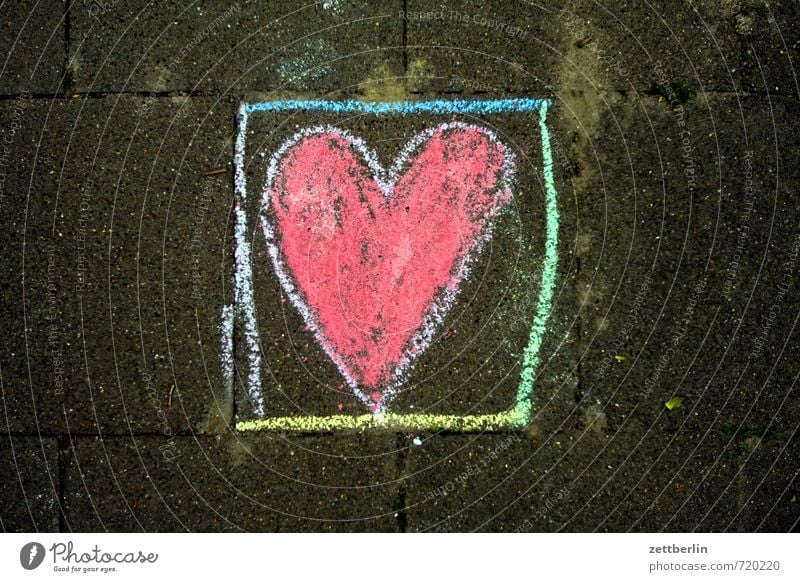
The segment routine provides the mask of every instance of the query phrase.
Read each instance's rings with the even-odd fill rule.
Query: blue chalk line
[[[246,113],[257,112],[270,112],[304,110],[312,110],[336,113],[359,113],[379,115],[394,114],[405,116],[418,113],[441,114],[472,114],[476,115],[515,112],[536,111],[551,104],[549,99],[518,98],[517,99],[471,100],[443,100],[387,102],[367,102],[356,100],[333,101],[325,100],[280,100],[246,104],[242,107]]]

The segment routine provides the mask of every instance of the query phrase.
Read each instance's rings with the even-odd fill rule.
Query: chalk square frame
[[[237,421],[235,427],[240,431],[328,432],[332,431],[376,429],[475,432],[517,430],[525,427],[531,421],[533,382],[540,358],[539,353],[551,309],[556,275],[559,220],[550,139],[546,121],[551,101],[546,99],[517,98],[488,100],[445,100],[390,102],[307,100],[280,100],[241,104],[238,110],[234,159],[234,304],[224,306],[222,312],[221,360],[226,384],[233,390],[234,375],[233,350],[234,320],[240,321],[248,356],[245,382],[257,415],[264,415],[264,405],[260,394],[261,370],[261,349],[254,310],[241,309],[241,305],[253,305],[252,264],[250,244],[246,238],[247,226],[246,202],[248,193],[244,167],[247,124],[251,115],[263,112],[318,111],[375,115],[452,114],[487,115],[495,113],[538,112],[541,137],[542,170],[545,189],[545,244],[541,283],[526,346],[523,354],[519,385],[512,408],[498,413],[467,415],[381,412],[376,414],[315,416],[305,415],[269,417]]]

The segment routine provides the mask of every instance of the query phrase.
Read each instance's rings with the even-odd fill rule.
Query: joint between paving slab
[[[241,95],[235,95],[225,92],[207,90],[175,89],[174,90],[156,91],[139,90],[135,91],[105,91],[35,92],[19,92],[0,94],[0,101],[12,101],[22,98],[37,100],[52,100],[67,101],[85,99],[101,99],[126,96],[153,99],[176,98],[212,98],[220,100],[226,97],[236,107],[247,100]],[[450,96],[457,95],[466,95],[490,98],[501,94],[508,98],[523,98],[529,93],[504,91],[499,92],[456,90],[440,90],[432,94],[424,91],[409,91],[409,95],[428,98],[432,95]],[[761,92],[745,91],[726,91],[706,90],[701,94],[712,97],[733,97],[741,99],[755,97],[789,98],[796,97],[795,93],[780,91]],[[596,93],[605,96],[618,95],[627,96],[633,92],[629,89],[607,89]],[[645,94],[646,89],[633,93],[645,98],[654,96]],[[275,90],[265,88],[255,92],[269,92]],[[558,102],[558,98],[551,98],[554,104]]]
[[[408,29],[407,18],[401,18],[402,26],[402,57],[403,61],[404,73],[407,78],[408,74]],[[408,0],[403,0],[403,14],[408,14]]]
[[[405,476],[408,470],[409,456],[407,452],[408,446],[408,441],[406,433],[398,432],[396,439],[396,443],[398,454],[396,466],[399,477],[399,485],[396,500],[394,504],[398,528],[401,533],[406,533],[407,529],[407,492],[405,484]]]
[[[72,445],[72,440],[69,436],[61,435],[56,438],[58,447],[58,461],[57,465],[58,471],[58,489],[57,493],[58,511],[58,531],[64,533],[72,531],[66,517],[65,498],[67,454]]]
[[[580,404],[583,400],[585,396],[583,392],[583,367],[583,358],[579,356],[576,366],[576,374],[577,378],[573,396],[576,404]],[[576,316],[576,333],[579,340],[583,337],[583,319],[582,310],[579,310]],[[581,273],[581,260],[580,256],[577,256],[575,261],[576,281],[580,281]]]
[[[14,438],[54,438],[58,440],[64,439],[87,438],[94,438],[98,437],[107,438],[158,437],[165,438],[163,431],[120,432],[112,432],[104,430],[99,430],[95,432],[81,432],[71,431],[68,433],[48,431],[16,431],[4,432],[1,434]],[[173,436],[180,437],[196,437],[198,434],[196,430],[189,429],[173,432]],[[212,436],[217,433],[199,433],[202,435]]]
[[[64,41],[65,59],[64,66],[65,70],[69,63],[70,53],[71,20],[71,8],[72,0],[64,0]]]

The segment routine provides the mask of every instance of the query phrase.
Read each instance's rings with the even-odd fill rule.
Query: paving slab
[[[783,434],[766,432],[747,435],[742,432],[740,442],[740,454],[742,458],[738,467],[737,479],[730,489],[730,494],[736,497],[736,512],[730,515],[730,530],[742,532],[796,532],[800,511],[797,505],[797,489],[795,480],[797,476],[796,461],[798,450],[798,442],[796,436],[788,441]]]
[[[134,2],[76,3],[71,10],[70,63],[74,70],[76,91],[210,91],[240,94],[248,90],[310,91],[355,90],[355,85],[380,69],[389,69],[403,75],[402,28],[396,18],[403,2],[384,2],[377,7],[366,1],[329,4],[324,2],[308,3],[302,6],[291,3],[264,4],[253,0],[233,2],[209,1],[178,5],[138,0]]]
[[[4,243],[4,296],[9,309],[3,321],[3,368],[9,431],[76,433],[182,432],[191,427],[206,431],[225,424],[233,412],[230,390],[222,376],[219,327],[230,281],[228,219],[231,202],[230,171],[231,106],[211,99],[150,100],[132,97],[104,99],[6,102],[2,105],[9,125],[14,123],[16,108],[25,105],[10,160],[15,170],[6,174],[3,211],[9,228]]]
[[[410,0],[400,14],[407,31],[409,76],[415,80],[415,90],[422,92],[447,92],[471,94],[487,94],[530,93],[542,95],[551,91],[561,73],[561,58],[568,40],[562,29],[557,25],[557,15],[563,8],[563,2],[548,3],[546,7],[534,2],[499,5],[477,1],[457,2],[444,2],[440,0]]]
[[[588,412],[577,408],[563,428],[557,431],[533,430],[511,435],[432,435],[409,451],[403,486],[408,531],[502,531],[506,532],[577,531],[621,532],[626,531],[737,531],[741,523],[758,524],[764,531],[788,531],[792,522],[790,472],[784,470],[778,478],[755,477],[757,459],[749,459],[740,442],[726,450],[727,435],[711,434],[699,454],[693,451],[703,427],[695,422],[679,430],[665,416],[649,427],[633,419],[620,426],[611,426],[602,410],[596,408]],[[761,463],[785,463],[786,457],[770,452],[757,460]],[[669,454],[660,457],[654,452],[667,447]]]
[[[644,474],[644,482],[669,473],[664,464],[678,455],[682,460],[674,476],[677,482],[691,474],[691,467],[704,466],[717,477],[703,479],[698,487],[714,489],[740,477],[729,469],[742,463],[738,453],[744,435],[769,431],[775,445],[788,445],[796,426],[796,408],[785,399],[791,389],[797,341],[793,327],[798,294],[786,288],[795,274],[786,270],[795,249],[796,228],[789,217],[789,185],[794,178],[781,152],[791,150],[793,138],[783,130],[795,105],[790,100],[724,97],[695,102],[675,112],[666,101],[631,97],[611,102],[602,114],[598,132],[584,136],[587,150],[598,144],[592,154],[572,152],[581,169],[575,180],[582,191],[579,234],[581,266],[578,282],[582,337],[580,405],[602,407],[611,429],[633,424],[646,435],[663,430],[662,438],[638,442],[630,452],[637,455],[642,447],[651,447],[652,465]],[[697,521],[698,529],[727,529],[731,523],[712,513]],[[787,316],[790,324],[779,330],[771,326],[772,303]],[[651,527],[675,528],[680,516],[667,522],[651,521]],[[681,397],[679,409],[664,406],[672,398]],[[769,124],[762,122],[766,107],[774,111]],[[675,443],[693,440],[688,449]],[[749,302],[751,292],[761,299]],[[593,161],[582,163],[582,154]],[[700,502],[690,496],[688,504]]]
[[[4,435],[0,439],[0,493],[5,501],[0,512],[0,528],[4,532],[59,532],[60,471],[58,442],[53,438],[19,437]]]
[[[729,6],[730,16],[734,22],[734,28],[743,48],[743,57],[740,67],[743,90],[761,94],[765,93],[797,96],[800,92],[797,76],[797,60],[800,38],[795,24],[800,16],[798,4],[787,0],[775,3],[745,2],[733,3]]]
[[[79,438],[66,468],[65,499],[67,521],[72,531],[288,531],[292,532],[351,531],[398,531],[398,457],[394,436],[373,434],[327,437],[243,436],[230,433],[216,438],[177,437],[171,440],[155,437],[101,439]]]
[[[0,21],[2,28],[0,35],[0,52],[3,56],[3,62],[0,66],[0,94],[17,94],[25,92],[56,94],[61,88],[66,62],[65,35],[65,24],[66,6],[64,0],[22,0],[14,2],[5,2],[0,8]]]
[[[409,447],[404,483],[406,506],[407,531],[415,532],[496,531],[555,531],[567,506],[569,475],[565,470],[551,471],[559,462],[562,443],[557,433],[546,433],[538,430],[500,435],[430,435],[418,446]]]
[[[56,285],[56,280],[63,266],[57,264],[57,253],[48,253],[55,241],[46,211],[55,201],[55,196],[35,195],[40,192],[58,192],[58,169],[66,151],[66,142],[60,138],[70,125],[60,117],[70,106],[64,101],[36,101],[29,99],[17,99],[2,104],[4,144],[2,195],[4,223],[3,247],[3,297],[4,305],[2,354],[4,410],[3,431],[55,432],[66,432],[62,419],[62,414],[68,382],[64,375],[63,344],[75,341],[72,337],[60,338],[63,327],[58,325],[59,303],[69,297],[74,287],[72,275],[69,284]],[[27,235],[29,218],[39,223],[35,233]],[[52,112],[53,120],[45,132]],[[32,292],[36,299],[31,301]]]
[[[411,0],[406,9],[409,73],[419,76],[418,90],[494,94],[521,93],[562,93],[587,84],[596,90],[645,91],[665,82],[685,82],[698,91],[731,91],[739,87],[743,49],[734,31],[735,22],[717,2],[699,2],[690,7],[678,0],[664,0],[646,3],[604,3],[591,0],[568,0],[548,3],[524,2],[502,6],[478,2],[443,2],[439,0]]]
[[[572,37],[568,55],[580,69],[583,62],[595,64],[588,71],[597,75],[597,85],[602,88],[643,91],[664,83],[663,76],[671,83],[685,83],[698,93],[707,92],[733,91],[739,88],[742,48],[735,30],[735,21],[725,3],[702,1],[688,5],[678,0],[660,0],[644,3],[627,2],[621,3],[577,0],[569,2],[559,19]]]

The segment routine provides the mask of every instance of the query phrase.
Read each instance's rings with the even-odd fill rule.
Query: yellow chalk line
[[[475,415],[451,415],[416,413],[405,414],[397,413],[367,414],[355,416],[348,415],[326,416],[290,416],[241,421],[236,423],[236,429],[240,431],[255,431],[270,430],[300,432],[318,432],[322,431],[380,429],[469,432],[504,430],[517,428],[525,424],[526,418],[520,415],[516,408],[502,413]]]

